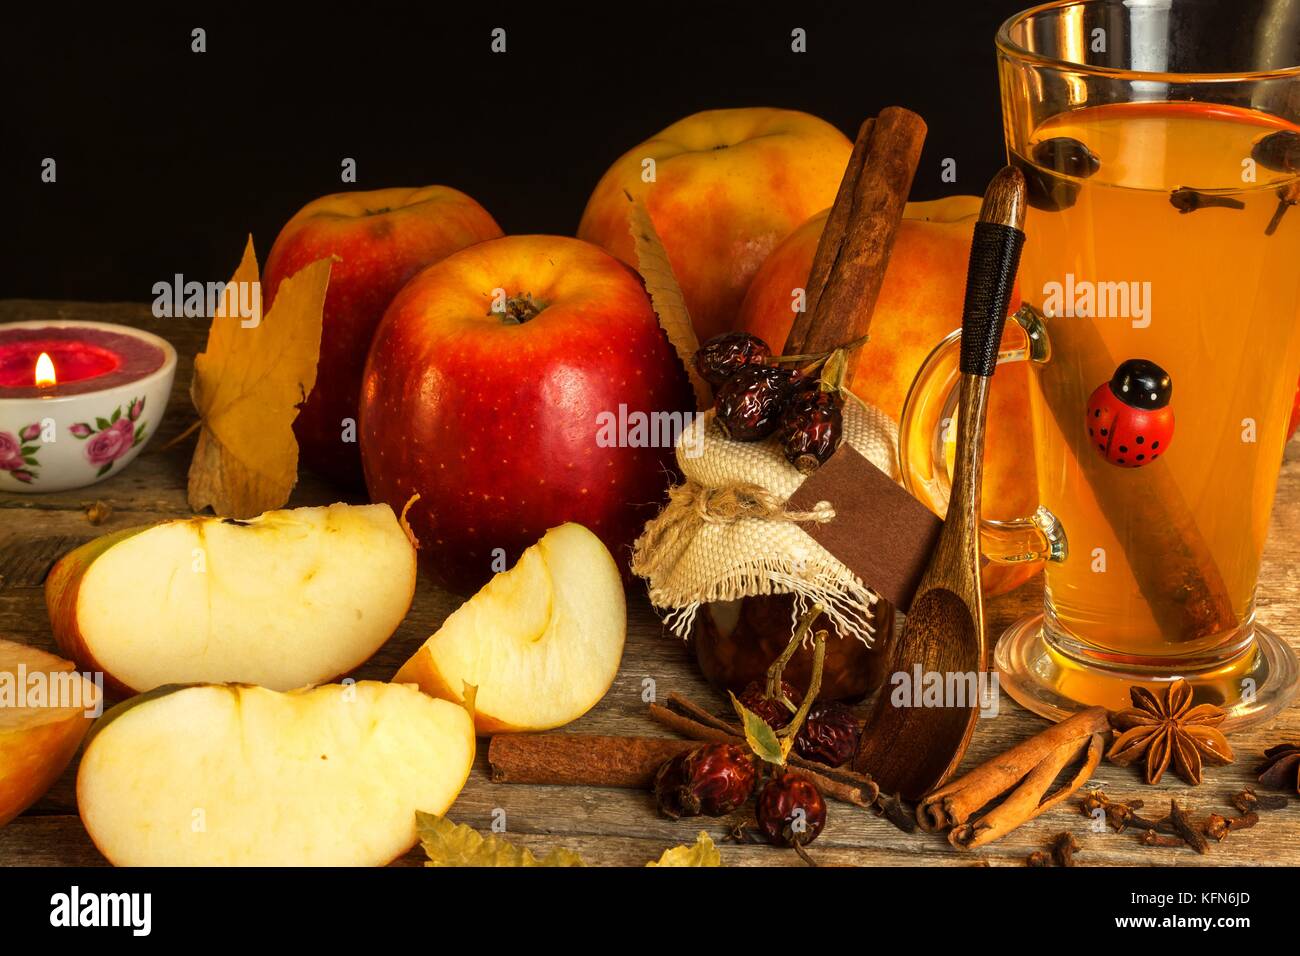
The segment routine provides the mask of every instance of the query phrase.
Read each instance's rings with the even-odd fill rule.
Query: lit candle
[[[176,367],[176,351],[160,337],[128,327],[92,322],[53,321],[0,324],[0,490],[27,492],[56,491],[91,484],[119,471],[136,456],[156,429],[168,399]]]
[[[42,351],[36,362],[34,372],[34,383],[38,386],[51,386],[57,384],[56,370],[49,353]]]

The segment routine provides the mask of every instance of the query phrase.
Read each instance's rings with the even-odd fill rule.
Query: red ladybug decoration
[[[1168,448],[1174,432],[1174,413],[1169,404],[1172,393],[1171,377],[1156,364],[1144,359],[1130,359],[1119,365],[1110,381],[1102,384],[1092,393],[1087,406],[1087,429],[1090,442],[1107,461],[1122,467],[1141,467],[1159,458]]]

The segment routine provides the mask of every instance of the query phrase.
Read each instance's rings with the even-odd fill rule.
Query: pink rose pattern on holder
[[[0,431],[0,472],[5,472],[18,481],[29,484],[36,480],[39,464],[37,457],[39,446],[32,444],[41,434],[41,423],[32,423],[20,429],[17,436],[7,432]]]
[[[109,471],[115,462],[144,441],[146,423],[140,420],[145,403],[143,398],[133,399],[126,407],[125,414],[120,406],[107,418],[97,418],[94,425],[83,422],[74,424],[68,429],[74,437],[86,441],[85,454],[91,465],[98,466],[96,477],[101,477]]]

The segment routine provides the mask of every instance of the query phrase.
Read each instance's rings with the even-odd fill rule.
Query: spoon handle
[[[1024,243],[1025,187],[1023,175],[1017,168],[1008,165],[996,175],[986,191],[979,219],[975,227],[968,266],[962,326],[960,367],[962,373],[990,377],[994,371],[1002,333]]]

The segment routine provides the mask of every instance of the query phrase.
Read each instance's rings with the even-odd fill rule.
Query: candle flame
[[[57,383],[57,379],[54,365],[48,353],[42,352],[38,358],[35,367],[35,385],[40,386],[53,385]]]

